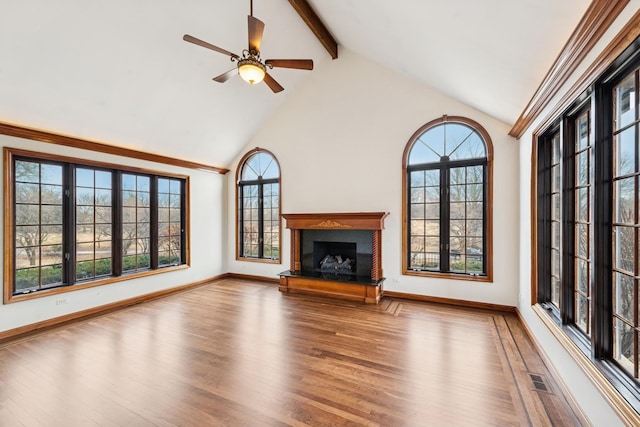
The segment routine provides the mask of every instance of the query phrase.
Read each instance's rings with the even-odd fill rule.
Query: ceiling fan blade
[[[225,82],[232,77],[236,75],[237,75],[237,67],[234,68],[220,75],[213,78],[213,80],[220,83],[224,83]]]
[[[269,59],[265,61],[265,65],[275,67],[296,69],[313,70],[313,60],[307,59]]]
[[[240,58],[235,54],[211,44],[189,35],[185,34],[183,37],[183,40],[215,51],[229,56],[233,58]]]
[[[249,14],[248,19],[248,33],[249,47],[249,51],[257,53],[259,52],[265,25],[263,22]]]
[[[266,75],[265,73],[264,81],[274,93],[282,92],[281,91],[285,89],[272,77],[267,73]]]

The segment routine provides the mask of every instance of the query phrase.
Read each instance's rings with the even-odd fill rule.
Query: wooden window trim
[[[4,176],[4,213],[4,277],[3,302],[6,304],[76,291],[83,289],[115,283],[137,278],[146,277],[167,272],[186,269],[190,267],[190,254],[189,187],[189,175],[175,174],[135,167],[131,167],[73,157],[69,157],[48,153],[43,153],[8,147],[3,147]],[[174,178],[183,180],[185,189],[184,201],[185,222],[185,260],[184,264],[116,276],[112,276],[86,282],[82,281],[71,285],[52,288],[26,294],[13,295],[13,279],[15,264],[13,256],[14,235],[13,212],[13,206],[15,202],[12,188],[14,171],[13,166],[13,156],[20,156],[37,160],[46,160],[114,170],[118,171],[138,173]]]
[[[402,176],[402,274],[409,276],[427,277],[444,279],[479,282],[493,282],[493,157],[493,143],[487,131],[480,124],[473,120],[465,117],[444,115],[441,117],[433,120],[420,127],[410,138],[403,151]],[[418,137],[430,128],[447,122],[464,124],[470,127],[480,134],[485,143],[487,151],[486,159],[487,181],[487,200],[485,237],[486,241],[486,275],[482,276],[454,273],[426,271],[415,271],[408,268],[408,208],[408,184],[407,179],[408,159],[412,146]]]
[[[88,150],[90,151],[103,153],[174,166],[223,174],[223,175],[230,171],[227,169],[199,163],[136,150],[105,143],[97,142],[66,135],[59,134],[42,130],[0,122],[0,134],[46,143]]]
[[[266,264],[282,264],[282,216],[282,171],[277,157],[270,151],[260,147],[256,147],[245,154],[240,160],[236,171],[235,190],[235,237],[236,241],[235,248],[235,258],[237,261],[261,263]],[[274,159],[279,170],[278,183],[279,187],[278,206],[278,211],[280,215],[278,227],[279,231],[278,240],[280,251],[278,259],[272,259],[248,257],[244,257],[240,255],[240,207],[239,203],[240,189],[240,181],[241,175],[245,162],[252,156],[260,152],[268,154]]]

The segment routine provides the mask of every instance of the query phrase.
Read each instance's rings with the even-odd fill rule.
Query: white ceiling
[[[237,77],[221,85],[211,78],[234,67],[227,56],[183,41],[182,36],[186,33],[238,54],[246,47],[249,1],[227,0],[55,0],[0,0],[0,121],[22,125],[227,168],[272,113],[312,73],[317,72],[332,59],[286,0],[254,0],[254,15],[266,24],[261,54],[263,58],[311,58],[317,71],[275,69],[270,73],[286,90],[274,95],[264,83],[253,88]],[[398,0],[310,0],[313,6],[341,46],[411,77],[510,125],[517,119],[589,5],[589,0]]]

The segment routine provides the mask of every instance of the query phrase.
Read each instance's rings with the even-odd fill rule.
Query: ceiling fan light
[[[261,63],[255,60],[251,59],[243,59],[238,62],[238,71],[241,77],[247,82],[252,84],[260,83],[264,79],[266,72],[265,66]]]

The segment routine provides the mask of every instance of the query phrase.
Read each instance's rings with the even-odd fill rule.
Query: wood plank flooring
[[[514,314],[462,308],[386,297],[378,306],[309,296],[280,294],[274,284],[226,279],[205,286],[3,344],[0,348],[0,426],[445,426],[500,426],[589,425],[563,396]]]

